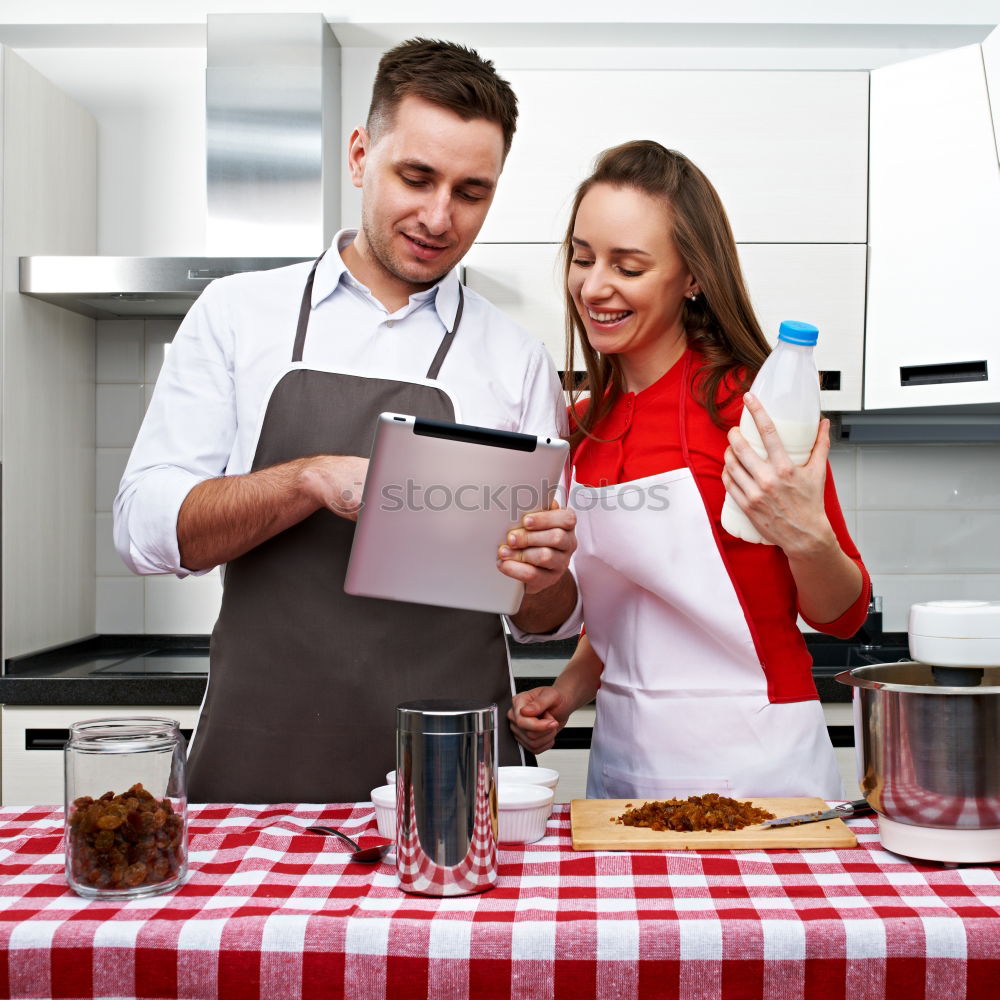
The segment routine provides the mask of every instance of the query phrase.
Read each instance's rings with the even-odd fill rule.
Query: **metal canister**
[[[396,846],[400,888],[408,892],[439,896],[461,895],[484,891],[495,885],[497,873],[497,706],[445,700],[422,700],[397,705]]]

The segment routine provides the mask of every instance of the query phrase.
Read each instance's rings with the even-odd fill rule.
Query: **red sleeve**
[[[828,463],[825,487],[824,500],[827,515],[842,550],[859,568],[862,578],[861,592],[856,600],[843,614],[833,621],[822,623],[814,622],[799,610],[802,619],[812,628],[820,632],[844,639],[849,638],[855,634],[866,619],[871,595],[871,579],[858,550],[849,534],[837,496],[831,470]]]

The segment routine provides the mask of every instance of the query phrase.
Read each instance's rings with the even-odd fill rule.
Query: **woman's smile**
[[[587,308],[587,314],[590,320],[595,324],[603,326],[612,326],[618,324],[633,314],[630,310],[615,312],[609,312],[597,311]]]

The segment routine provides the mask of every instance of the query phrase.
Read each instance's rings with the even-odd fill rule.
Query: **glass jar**
[[[187,872],[187,800],[185,770],[186,747],[177,722],[166,717],[96,718],[73,723],[65,750],[65,827],[64,842],[67,882],[79,895],[90,898],[129,899],[167,891],[181,883]]]

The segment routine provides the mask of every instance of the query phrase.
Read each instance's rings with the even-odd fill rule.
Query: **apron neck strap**
[[[311,310],[311,297],[315,274],[316,270],[326,251],[324,250],[314,262],[310,270],[304,289],[301,301],[292,358],[293,363],[301,362],[303,355],[304,346]]]
[[[302,362],[305,340],[311,313],[311,298],[316,270],[326,251],[314,261],[307,278],[301,300],[292,357],[292,363]],[[435,380],[451,346],[460,324],[464,308],[464,290],[460,282],[459,287],[459,300],[452,329],[445,332],[425,377],[429,380]]]
[[[429,380],[436,380],[442,364],[451,346],[460,323],[464,308],[464,295],[463,286],[459,282],[459,301],[452,329],[446,332],[433,359],[425,377]]]

